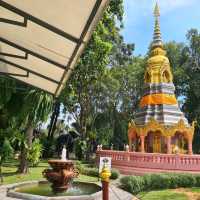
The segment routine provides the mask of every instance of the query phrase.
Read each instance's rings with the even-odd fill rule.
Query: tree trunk
[[[21,149],[20,162],[17,172],[19,173],[23,173],[24,174],[28,173],[29,169],[27,168],[29,168],[28,163],[28,151],[31,147],[32,146],[33,132],[33,127],[31,122],[29,122],[28,125],[27,129],[25,133],[26,134],[26,138],[27,148],[23,146]]]
[[[53,139],[54,133],[56,129],[57,120],[60,113],[60,103],[58,102],[56,102],[54,108],[53,114],[52,115],[49,129],[48,133],[48,137],[47,138],[49,141]]]
[[[20,162],[17,172],[20,173],[24,174],[28,173],[28,163],[27,156],[28,152],[26,148],[25,150],[25,147],[23,147],[21,148],[20,157]]]
[[[55,119],[55,110],[54,110],[51,116],[51,118],[48,132],[47,140],[50,140],[51,136],[52,129]]]

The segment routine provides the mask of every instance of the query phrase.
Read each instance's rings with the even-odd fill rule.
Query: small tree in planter
[[[4,139],[3,144],[2,146],[1,144],[0,151],[0,181],[2,184],[3,180],[2,171],[2,167],[3,163],[5,163],[7,159],[9,159],[11,156],[13,152],[12,146],[11,145],[8,139]]]

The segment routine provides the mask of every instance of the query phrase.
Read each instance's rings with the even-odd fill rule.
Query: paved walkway
[[[0,200],[18,200],[20,199],[11,198],[6,196],[7,190],[8,189],[3,186],[0,186]]]
[[[109,194],[110,200],[136,200],[138,199],[134,197],[134,196],[129,193],[125,191],[120,189],[114,185],[112,185],[114,184],[110,185]],[[0,200],[19,200],[19,199],[8,197],[6,196],[7,188],[11,186],[12,185],[7,185],[9,186],[0,186]],[[96,199],[98,200],[102,200],[102,198],[98,198],[100,199]]]

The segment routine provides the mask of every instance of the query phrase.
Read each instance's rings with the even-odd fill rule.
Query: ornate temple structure
[[[190,125],[179,107],[178,102],[175,96],[175,88],[173,82],[173,76],[171,70],[169,61],[166,55],[161,37],[159,18],[161,15],[157,4],[154,11],[155,19],[155,25],[153,41],[152,42],[146,70],[144,77],[144,85],[143,96],[140,101],[140,106],[138,111],[135,116],[135,119],[130,122],[128,132],[129,145],[126,145],[124,151],[109,149],[111,150],[104,150],[100,144],[98,147],[96,153],[96,159],[98,164],[101,157],[111,157],[112,161],[112,167],[118,169],[123,174],[132,175],[142,175],[150,173],[190,173],[200,174],[200,155],[193,154],[192,149],[192,144],[194,132],[194,124]]]
[[[179,107],[178,102],[175,96],[175,88],[173,82],[173,76],[171,71],[170,64],[163,46],[161,35],[159,18],[160,14],[158,4],[156,4],[154,12],[155,18],[155,24],[153,40],[151,47],[150,53],[144,78],[144,91],[143,96],[140,101],[140,110],[136,113],[135,118],[129,125],[128,135],[129,141],[129,147],[134,151],[153,153],[166,153],[168,154],[175,153],[192,154],[192,143],[194,131],[194,123],[190,125]]]

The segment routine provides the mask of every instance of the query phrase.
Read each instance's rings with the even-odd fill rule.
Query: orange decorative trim
[[[175,95],[174,95],[159,93],[160,94],[155,94],[147,95],[143,97],[142,98],[140,102],[140,107],[143,107],[149,105],[158,105],[163,104],[172,105],[176,105],[177,103],[177,101]]]

